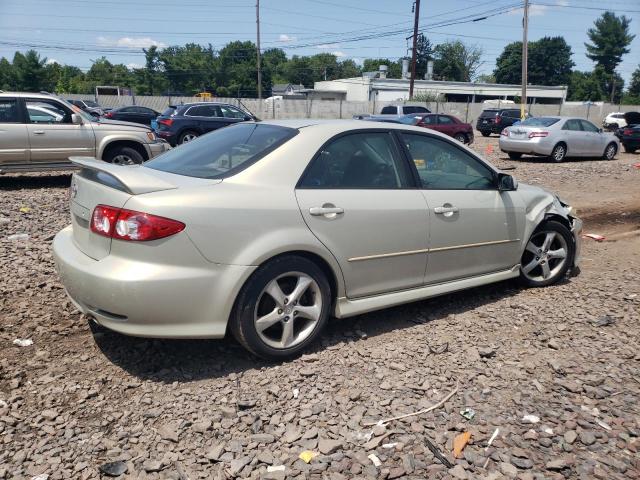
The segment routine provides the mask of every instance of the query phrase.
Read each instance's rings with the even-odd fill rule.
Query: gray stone
[[[590,431],[582,431],[579,435],[580,442],[583,444],[588,446],[593,444],[596,442],[596,438],[594,434]]]
[[[250,437],[251,441],[258,443],[267,444],[274,443],[275,439],[274,435],[270,434],[263,433],[261,434],[255,434]]]
[[[343,442],[339,440],[328,439],[326,438],[320,438],[318,444],[318,449],[322,454],[327,455],[331,454],[335,452],[343,447]]]
[[[158,472],[162,470],[162,462],[159,460],[148,459],[143,462],[143,469],[147,472],[149,473],[154,472]]]
[[[568,444],[573,444],[577,438],[577,432],[573,430],[569,430],[564,433],[564,441]]]
[[[448,471],[451,476],[457,479],[462,480],[466,480],[469,478],[467,473],[461,465],[456,465]]]
[[[506,476],[510,478],[515,478],[518,474],[518,469],[513,465],[509,463],[505,462],[501,462],[499,465],[500,471]]]

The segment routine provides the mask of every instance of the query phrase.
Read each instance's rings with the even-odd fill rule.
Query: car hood
[[[640,124],[640,112],[626,112],[624,115],[625,120],[627,123],[627,125],[635,125]]]
[[[108,128],[109,126],[128,127],[140,131],[151,131],[150,127],[137,123],[116,120],[106,119],[101,118],[99,121],[93,122],[95,127],[95,125],[104,125]]]

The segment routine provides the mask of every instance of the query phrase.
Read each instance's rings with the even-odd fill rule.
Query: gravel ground
[[[50,246],[53,235],[68,223],[68,174],[0,176],[0,479],[77,479],[102,478],[99,468],[112,461],[112,471],[130,479],[269,478],[432,478],[607,479],[640,478],[640,350],[640,170],[633,167],[640,155],[620,154],[615,161],[576,161],[555,165],[539,159],[511,161],[497,152],[497,137],[478,138],[473,147],[522,181],[547,186],[575,205],[584,219],[586,231],[606,235],[604,243],[585,239],[582,274],[554,287],[524,291],[511,281],[331,323],[320,344],[302,358],[278,365],[253,358],[232,341],[177,341],[137,339],[91,329],[68,301],[54,271]],[[379,420],[423,410],[456,391],[443,405],[429,412],[375,426]],[[452,453],[454,436],[469,431],[471,440],[457,460]],[[305,449],[318,454],[308,464],[298,457]],[[7,240],[7,235],[29,233],[28,241]],[[32,346],[14,346],[14,339],[33,339]],[[450,468],[438,460],[428,445],[434,445]],[[471,420],[460,414],[466,407],[476,412]],[[487,442],[497,428],[498,434],[489,448]]]

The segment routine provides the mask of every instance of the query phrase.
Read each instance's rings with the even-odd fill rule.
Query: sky
[[[232,40],[256,40],[255,0],[0,0],[0,55],[12,59],[14,52],[34,48],[51,61],[77,66],[86,71],[95,59],[105,56],[113,63],[123,63],[133,68],[144,64],[143,47],[178,45],[193,42],[220,48]],[[408,55],[413,24],[413,0],[260,0],[261,50],[276,47],[284,49],[288,56],[331,52],[343,59],[351,58],[360,64],[364,58],[397,58]],[[454,39],[481,47],[484,53],[479,74],[490,74],[495,67],[495,60],[507,43],[522,40],[522,0],[422,0],[420,8],[420,30],[435,44]],[[590,71],[594,65],[585,55],[584,42],[588,41],[587,30],[604,10],[603,5],[617,14],[632,18],[631,31],[636,37],[618,70],[627,83],[640,62],[640,0],[531,0],[529,34],[530,41],[546,36],[563,35],[572,48],[576,69]]]

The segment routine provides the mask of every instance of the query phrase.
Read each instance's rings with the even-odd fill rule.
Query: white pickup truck
[[[425,107],[417,105],[387,105],[382,108],[379,115],[376,115],[376,117],[400,117],[404,115],[410,114],[423,113],[432,113],[429,109]],[[371,116],[370,114],[359,114],[352,117],[355,119],[362,119]]]

